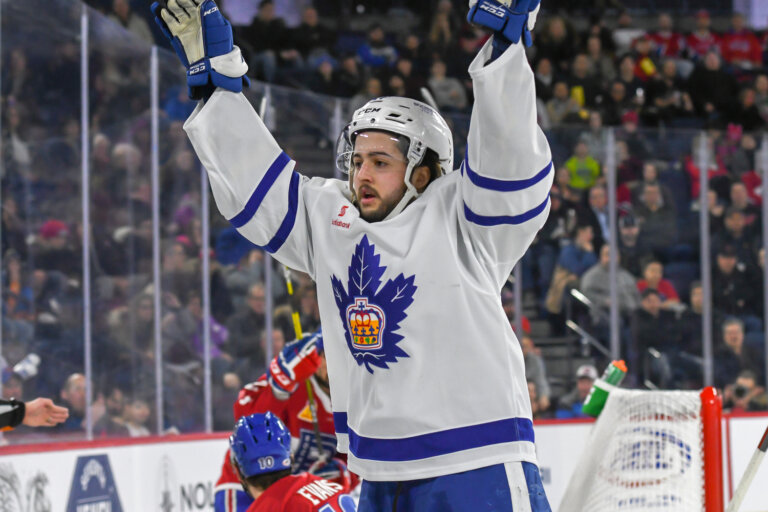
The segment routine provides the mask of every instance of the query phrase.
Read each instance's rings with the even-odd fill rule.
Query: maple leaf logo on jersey
[[[396,363],[398,358],[410,356],[397,345],[404,337],[396,333],[402,321],[407,317],[406,310],[413,301],[413,296],[417,288],[414,284],[415,276],[405,277],[402,273],[381,286],[381,278],[387,267],[380,265],[381,256],[375,253],[375,247],[365,235],[356,247],[348,273],[348,285],[346,289],[340,279],[334,275],[331,279],[336,303],[345,329],[345,337],[349,348],[359,365],[364,365],[369,372],[373,374],[373,367],[388,369],[388,363]]]

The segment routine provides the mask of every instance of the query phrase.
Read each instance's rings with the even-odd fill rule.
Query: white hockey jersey
[[[349,469],[366,479],[376,481],[409,480],[450,474],[510,461],[536,462],[530,409],[522,351],[500,304],[500,288],[547,218],[553,173],[549,146],[537,123],[533,75],[521,45],[513,45],[499,59],[484,67],[491,50],[489,42],[470,66],[476,100],[472,114],[467,155],[459,169],[433,182],[420,197],[393,219],[368,224],[351,202],[346,181],[301,177],[242,94],[218,90],[190,116],[184,127],[208,172],[219,211],[248,239],[270,251],[282,263],[310,274],[317,286],[339,452],[348,452]]]

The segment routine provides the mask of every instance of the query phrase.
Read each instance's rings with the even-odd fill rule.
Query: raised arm
[[[463,210],[466,227],[499,282],[505,280],[515,263],[524,253],[536,233],[545,223],[549,209],[549,192],[554,175],[549,145],[537,122],[534,76],[526,58],[524,44],[530,41],[528,31],[532,27],[539,3],[521,1],[509,10],[505,4],[484,0],[473,6],[469,16],[470,21],[479,22],[478,11],[500,13],[499,9],[504,8],[502,20],[498,25],[485,21],[484,26],[499,27],[469,67],[475,94],[466,157],[461,165]]]
[[[308,236],[300,189],[304,179],[293,170],[295,164],[281,149],[241,91],[249,83],[245,74],[248,69],[232,39],[232,29],[213,0],[169,0],[165,6],[155,3],[152,7],[156,20],[186,67],[190,98],[203,100],[184,125],[198,156],[208,172],[213,194],[219,210],[236,229],[252,242],[277,256],[282,262],[312,275]]]

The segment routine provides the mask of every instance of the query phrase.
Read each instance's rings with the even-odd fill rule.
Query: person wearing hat
[[[640,227],[635,216],[630,214],[619,217],[619,256],[623,266],[635,277],[640,276],[643,268],[642,263],[654,256],[646,244],[639,240]]]
[[[712,256],[716,256],[721,248],[725,246],[731,246],[736,252],[738,261],[750,268],[757,268],[757,249],[754,231],[747,225],[747,219],[744,211],[734,206],[731,206],[725,209],[724,220],[724,229],[713,235],[711,241],[711,252]]]
[[[592,365],[586,364],[578,367],[576,374],[576,387],[571,391],[559,399],[558,406],[555,414],[556,418],[561,419],[587,417],[582,411],[583,404],[591,388],[594,381],[599,377],[596,368]]]

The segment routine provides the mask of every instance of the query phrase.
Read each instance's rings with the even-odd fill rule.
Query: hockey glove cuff
[[[243,88],[251,83],[245,75],[248,69],[240,51],[233,43],[232,27],[222,14],[213,0],[169,0],[165,6],[156,1],[151,7],[156,22],[169,41],[187,70],[187,80],[190,99],[203,99],[209,97],[215,88],[219,87],[235,92],[241,92]]]
[[[492,61],[498,57],[511,44],[520,42],[521,37],[525,46],[530,46],[532,42],[531,31],[534,27],[540,4],[540,0],[508,0],[501,2],[494,0],[472,0],[467,18],[469,22],[485,27],[494,32]]]
[[[322,333],[318,332],[290,343],[270,362],[268,376],[267,378],[275,397],[281,400],[285,400],[298,388],[299,384],[307,379],[316,372],[322,362],[318,349],[318,345],[322,346]]]

